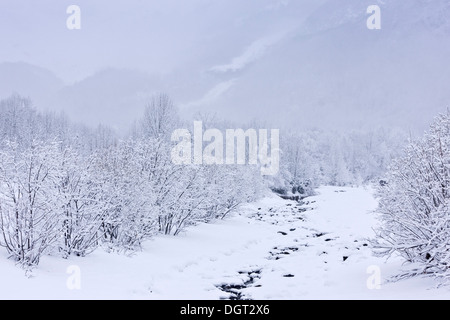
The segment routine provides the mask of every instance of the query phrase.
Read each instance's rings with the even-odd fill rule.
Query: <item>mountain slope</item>
[[[23,62],[10,63],[6,62],[4,63],[0,63],[0,97],[4,98],[12,94],[18,94],[29,97],[33,100],[34,104],[45,109],[49,96],[54,96],[64,85],[63,81],[56,76],[49,70]]]
[[[436,113],[445,110],[450,101],[450,92],[446,89],[450,79],[449,14],[449,1],[394,1],[384,4],[380,1],[382,24],[382,30],[368,30],[366,26],[367,8],[374,1],[329,1],[312,13],[306,21],[277,41],[265,46],[261,45],[255,59],[243,67],[238,63],[244,61],[238,57],[253,57],[245,54],[231,59],[236,65],[226,64],[213,67],[213,72],[222,71],[213,86],[232,78],[235,84],[222,95],[206,105],[197,105],[199,109],[219,109],[221,114],[237,119],[258,117],[277,120],[278,125],[307,126],[317,126],[325,128],[355,128],[383,125],[399,126],[416,131],[422,130]],[[248,48],[256,47],[251,44]]]

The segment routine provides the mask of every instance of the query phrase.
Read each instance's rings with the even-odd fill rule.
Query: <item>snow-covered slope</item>
[[[373,210],[376,205],[371,189],[321,187],[318,195],[307,199],[304,205],[272,196],[255,203],[247,205],[226,220],[192,227],[178,237],[158,237],[146,243],[143,250],[131,257],[106,253],[100,250],[85,258],[71,258],[67,260],[53,257],[44,257],[40,265],[29,278],[2,255],[0,262],[0,299],[226,299],[231,297],[246,299],[450,299],[450,291],[447,287],[434,288],[436,284],[429,278],[410,279],[388,284],[389,277],[398,273],[401,267],[401,261],[394,258],[387,261],[372,256],[371,249],[367,246],[367,237],[373,237],[372,227],[377,223]],[[375,289],[371,286],[374,267],[379,269],[381,277],[381,289]],[[73,280],[79,275],[80,289],[68,289],[79,283]]]
[[[399,126],[419,133],[437,112],[444,111],[450,101],[447,85],[449,78],[449,1],[375,1],[381,7],[381,30],[368,30],[366,26],[367,9],[374,1],[347,0],[343,1],[328,1],[313,12],[306,20],[273,41],[256,40],[229,59],[231,63],[214,67],[212,71],[227,70],[227,76],[234,79],[234,86],[214,101],[197,107],[207,109],[213,107],[221,110],[224,115],[233,116],[237,119],[258,117],[274,119],[280,124],[307,127],[316,126],[324,128],[357,128],[384,125]],[[285,9],[300,13],[302,8],[290,2]],[[227,81],[222,72],[217,82]],[[248,59],[252,62],[242,66]],[[257,49],[258,54],[252,53]]]

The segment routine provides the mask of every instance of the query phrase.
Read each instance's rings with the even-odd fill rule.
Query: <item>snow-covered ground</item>
[[[31,277],[25,277],[23,271],[7,259],[3,249],[0,258],[0,299],[224,299],[232,297],[248,299],[450,299],[450,287],[436,288],[436,282],[429,278],[417,278],[394,282],[385,282],[389,277],[398,273],[402,266],[399,258],[386,259],[373,256],[366,240],[374,235],[372,228],[378,223],[373,212],[377,205],[370,188],[349,188],[321,187],[316,196],[305,199],[304,205],[272,196],[246,206],[225,220],[191,227],[178,237],[160,236],[146,243],[142,251],[130,257],[98,250],[88,257],[64,259],[45,256]],[[381,286],[376,289],[376,278],[379,271]]]

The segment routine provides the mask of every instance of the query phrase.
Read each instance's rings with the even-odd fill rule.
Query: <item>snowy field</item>
[[[450,299],[450,288],[443,287],[437,288],[435,281],[429,278],[415,278],[392,283],[385,280],[402,270],[401,260],[394,258],[387,260],[373,256],[366,240],[374,235],[372,228],[378,223],[373,210],[377,207],[370,188],[347,188],[323,187],[318,190],[318,195],[306,199],[303,205],[272,196],[246,206],[223,221],[191,227],[178,237],[160,236],[145,243],[143,250],[131,257],[117,254],[109,254],[100,249],[85,258],[71,257],[67,260],[44,256],[39,266],[29,278],[7,258],[4,249],[0,258],[0,299],[191,299],[227,299],[231,298],[272,300],[281,299]],[[380,271],[381,285],[377,290],[373,284],[374,269]],[[67,274],[75,270],[80,273]],[[79,277],[74,283],[74,275]]]

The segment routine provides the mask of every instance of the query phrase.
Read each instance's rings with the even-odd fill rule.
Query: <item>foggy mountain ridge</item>
[[[49,96],[56,95],[54,94],[64,87],[63,81],[47,69],[22,62],[15,63],[0,63],[0,97],[5,98],[10,95],[15,93],[32,98],[39,107],[45,107],[40,103],[46,103]]]
[[[228,119],[238,121],[255,118],[272,121],[273,126],[336,129],[361,128],[384,125],[397,126],[416,132],[423,130],[435,115],[449,106],[450,94],[446,84],[450,82],[449,45],[449,1],[346,1],[324,1],[296,24],[293,17],[302,10],[302,4],[286,1],[248,14],[241,19],[252,26],[263,25],[269,16],[279,20],[263,34],[254,33],[245,36],[247,44],[230,51],[228,58],[198,56],[190,58],[191,64],[164,74],[155,75],[135,68],[110,67],[97,72],[73,84],[65,84],[49,70],[26,63],[0,63],[0,96],[5,97],[14,92],[30,97],[38,108],[64,110],[72,119],[92,125],[104,123],[123,133],[133,121],[141,115],[148,97],[157,92],[167,92],[186,116],[191,115],[198,111],[213,111]],[[375,3],[381,7],[382,30],[366,29],[367,7]],[[229,30],[228,37],[243,30],[247,26],[236,24]]]

